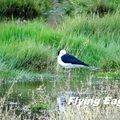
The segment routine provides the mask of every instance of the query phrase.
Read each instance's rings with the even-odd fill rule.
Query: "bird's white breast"
[[[60,56],[58,56],[58,64],[59,64],[65,68],[69,68],[70,64],[71,63],[65,63],[62,61]]]

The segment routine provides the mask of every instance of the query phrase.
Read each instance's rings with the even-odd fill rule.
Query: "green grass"
[[[27,0],[18,0],[20,1],[14,0],[1,0],[0,3],[0,17],[4,17],[3,16],[7,18],[11,18],[13,16],[16,18],[28,19],[38,17],[36,16],[40,16],[47,12],[51,9],[52,4],[51,0],[41,0],[43,1],[39,0],[40,1],[36,0],[38,1],[29,0],[25,1]]]
[[[54,2],[51,0],[34,0],[36,1],[31,0],[25,1],[27,0],[1,0],[0,3],[0,19],[6,19],[4,18],[11,19],[12,16],[16,18],[27,19],[29,19],[37,17],[48,17],[51,11],[51,10],[56,11],[61,14],[64,15],[68,15],[73,16],[74,14],[78,14],[85,13],[89,14],[93,13],[98,15],[102,17],[103,16],[110,13],[115,13],[115,12],[120,10],[120,1],[118,0],[82,0],[55,0]]]
[[[120,43],[119,36],[119,32],[120,26],[119,28],[120,21],[119,23],[120,16],[118,12],[114,13],[116,14],[108,15],[110,14],[103,16],[105,17],[100,17],[93,14],[92,16],[80,15],[73,18],[69,17],[65,17],[63,24],[57,27],[58,28],[53,28],[47,24],[42,20],[36,20],[23,22],[19,21],[5,21],[0,23],[0,26],[2,30],[0,32],[0,61],[6,65],[8,69],[20,69],[36,71],[40,70],[48,70],[53,72],[56,68],[57,52],[58,49],[65,49],[72,54],[73,54],[90,65],[99,67],[106,71],[115,71],[119,69],[120,67],[120,61],[119,57],[120,53],[119,44]]]
[[[73,0],[75,1],[71,1],[71,2],[75,9],[75,13],[79,14],[80,13],[85,13],[89,14],[93,13],[98,15],[102,17],[103,16],[106,14],[111,13],[117,12],[115,11],[120,10],[120,6],[119,2],[120,2],[119,0]]]
[[[102,18],[101,18],[98,16],[86,16],[84,15],[75,17],[74,19],[69,19],[68,17],[66,22],[65,20],[64,26],[64,30],[68,32],[66,33],[70,35],[76,37],[76,40],[71,40],[71,43],[74,44],[73,47],[78,49],[78,51],[80,53],[79,51],[83,51],[90,55],[85,55],[86,59],[89,57],[93,57],[86,60],[94,63],[95,62],[99,64],[103,63],[102,64],[102,66],[109,64],[107,67],[109,66],[113,68],[119,66],[120,61],[119,60],[119,56],[118,54],[120,53],[119,46],[120,41],[119,38],[119,23],[120,25],[118,18],[119,20],[120,16],[119,13],[116,13],[112,15],[107,15]],[[77,42],[72,42],[72,41],[76,41]],[[79,50],[82,49],[83,47],[83,50]],[[91,59],[93,58],[94,60]],[[81,43],[82,41],[82,45]],[[79,49],[77,48],[81,48]],[[77,54],[79,55],[81,54]],[[79,44],[81,45],[78,45]],[[76,50],[75,51],[76,53]]]

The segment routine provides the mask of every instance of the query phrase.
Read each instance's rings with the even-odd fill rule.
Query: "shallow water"
[[[65,74],[54,75],[56,74],[42,74],[37,76],[33,76],[28,79],[27,77],[17,79],[9,80],[4,80],[0,85],[0,97],[8,96],[7,99],[8,104],[14,105],[16,104],[22,107],[29,104],[32,100],[32,97],[35,92],[40,89],[40,86],[44,86],[45,95],[46,93],[56,101],[57,97],[62,95],[65,94],[71,94],[88,95],[93,93],[93,89],[94,85],[99,91],[99,89],[105,82],[110,81],[112,81],[107,77],[97,77],[90,73],[86,75],[86,74],[81,75],[77,74],[78,75],[74,74],[71,77],[71,91],[68,92],[67,89],[66,85],[67,79],[67,73],[63,73]]]

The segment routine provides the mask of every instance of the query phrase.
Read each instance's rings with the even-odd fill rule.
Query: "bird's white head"
[[[63,50],[58,51],[58,55],[60,56],[64,56],[62,55],[66,54],[66,50],[63,49]]]

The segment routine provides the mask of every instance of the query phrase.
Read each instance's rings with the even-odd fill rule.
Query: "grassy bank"
[[[110,70],[118,70],[120,67],[120,61],[119,56],[120,52],[119,45],[120,41],[119,36],[119,31],[120,27],[119,26],[120,22],[119,21],[120,17],[119,13],[116,13],[112,15],[107,15],[101,18],[98,16],[92,15],[94,16],[85,16],[87,15],[76,16],[73,18],[68,17],[64,20],[63,24],[57,27],[58,28],[53,28],[41,20],[28,21],[24,22],[17,21],[1,22],[0,25],[1,29],[0,34],[0,61],[6,65],[11,69],[24,69],[37,70],[48,69],[52,71],[54,71],[55,70],[57,54],[57,50],[63,48],[61,49],[65,48],[70,53],[75,55],[82,60],[93,66],[97,66],[107,71]]]
[[[50,0],[42,0],[42,3],[41,0],[34,1],[32,0],[18,0],[20,1],[14,0],[10,0],[12,1],[6,0],[1,0],[0,3],[0,17],[11,18],[12,16],[16,18],[26,19],[30,19],[34,18],[38,16],[44,16],[44,14],[50,10],[52,6],[52,1]]]
[[[31,0],[25,1],[27,0],[18,0],[20,1],[14,0],[10,0],[12,1],[6,0],[1,0],[0,3],[0,18],[3,17],[7,18],[8,19],[12,17],[12,16],[16,18],[27,19],[32,19],[36,17],[48,17],[51,12],[55,13],[56,11],[59,15],[59,13],[62,15],[68,15],[72,16],[75,14],[79,14],[84,13],[90,14],[92,13],[100,15],[98,16],[103,16],[108,13],[114,13],[118,10],[120,10],[120,7],[119,0],[111,0],[113,1],[105,0],[53,0],[55,1],[51,0],[34,0],[36,1]]]

